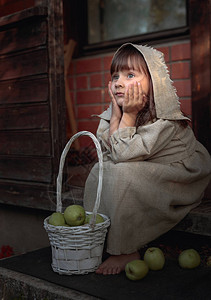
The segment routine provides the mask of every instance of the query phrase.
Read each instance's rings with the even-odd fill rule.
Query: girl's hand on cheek
[[[126,113],[131,114],[137,116],[138,112],[142,110],[143,109],[145,105],[147,100],[146,96],[143,92],[142,90],[141,83],[140,82],[136,82],[128,86],[125,97],[125,100],[123,104],[123,113]]]
[[[109,132],[109,136],[111,136],[117,129],[118,131],[119,126],[122,116],[122,112],[116,101],[116,100],[112,92],[111,87],[111,82],[109,82],[108,86],[108,90],[112,103],[112,113],[110,121]],[[110,144],[110,140],[108,140],[108,144]]]
[[[120,120],[122,116],[122,112],[116,101],[116,100],[112,92],[111,87],[111,82],[109,82],[108,87],[108,92],[111,99],[112,105],[112,117],[114,117]]]

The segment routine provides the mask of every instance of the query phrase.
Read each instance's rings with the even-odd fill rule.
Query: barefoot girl
[[[111,75],[112,79],[108,86],[111,102],[110,107],[100,115],[100,122],[97,132],[97,136],[101,144],[104,157],[104,169],[102,194],[99,212],[106,214],[111,218],[111,225],[107,234],[106,251],[111,255],[99,267],[95,272],[102,274],[117,274],[124,270],[126,263],[139,257],[138,250],[146,244],[168,231],[184,218],[187,213],[199,204],[210,179],[211,167],[210,156],[205,148],[196,140],[192,131],[188,124],[189,120],[181,111],[177,95],[168,74],[162,53],[152,48],[128,43],[119,48],[113,58],[111,66]],[[95,164],[86,182],[85,191],[84,206],[87,211],[92,211],[95,202],[98,178],[98,164]]]

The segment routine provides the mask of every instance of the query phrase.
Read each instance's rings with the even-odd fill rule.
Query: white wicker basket
[[[91,137],[95,145],[97,151],[99,163],[99,175],[97,193],[95,204],[92,212],[86,212],[86,214],[94,214],[89,223],[81,226],[68,227],[62,226],[53,226],[48,223],[49,217],[44,220],[44,227],[48,235],[52,250],[52,267],[54,271],[60,274],[70,275],[75,274],[86,274],[95,270],[96,270],[102,261],[102,255],[107,229],[110,224],[110,220],[106,215],[100,214],[104,219],[104,222],[95,224],[96,215],[99,207],[102,187],[103,166],[102,151],[99,142],[93,134],[87,131],[82,131],[75,134],[66,145],[62,153],[60,160],[59,173],[57,179],[57,212],[62,212],[62,203],[61,199],[62,183],[62,176],[65,159],[71,145],[75,139],[83,135]]]

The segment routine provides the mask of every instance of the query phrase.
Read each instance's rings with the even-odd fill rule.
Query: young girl
[[[168,74],[167,68],[164,62],[163,54],[153,48],[127,43],[118,49],[113,58],[111,66],[111,74],[112,80],[108,86],[111,99],[111,106],[99,116],[101,120],[97,132],[97,136],[101,144],[104,157],[103,187],[99,212],[103,213],[109,216],[111,220],[111,225],[108,232],[106,251],[111,255],[99,267],[95,272],[102,274],[116,274],[123,271],[127,262],[140,258],[138,250],[146,244],[168,231],[184,218],[187,213],[199,204],[210,179],[211,167],[210,156],[204,147],[196,140],[192,131],[188,124],[189,119],[181,112],[177,95]],[[96,197],[96,193],[98,181],[98,164],[96,164],[88,176],[85,187],[84,206],[87,211],[92,211]]]

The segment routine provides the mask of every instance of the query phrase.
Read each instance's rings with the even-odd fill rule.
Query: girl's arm
[[[111,90],[111,82],[109,82],[108,86],[108,90],[112,103],[112,115],[110,121],[109,136],[110,136],[117,130],[118,130],[121,118],[122,118],[122,112],[115,99],[113,94]]]
[[[176,121],[171,121],[159,119],[156,122],[143,126],[138,127],[137,129],[134,127],[130,127],[122,128],[116,131],[110,138],[110,152],[109,156],[115,163],[127,161],[131,160],[134,161],[140,161],[148,159],[152,157],[165,148],[170,142],[176,138],[176,134],[178,127]],[[179,140],[178,142],[180,145],[181,143]]]

